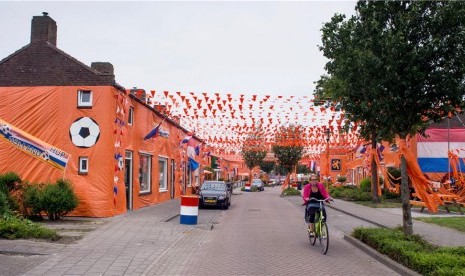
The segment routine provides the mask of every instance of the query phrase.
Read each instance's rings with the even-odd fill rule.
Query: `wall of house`
[[[86,86],[73,86],[65,87],[45,86],[43,87],[0,87],[0,118],[8,123],[41,140],[69,154],[70,156],[65,170],[62,171],[18,149],[7,142],[0,141],[0,172],[14,171],[19,174],[23,180],[31,182],[53,182],[60,178],[64,177],[70,180],[79,199],[79,207],[71,214],[79,216],[102,217],[110,216],[124,212],[124,198],[122,193],[114,195],[112,191],[116,186],[119,190],[124,191],[124,185],[121,180],[114,185],[114,167],[115,163],[114,154],[114,125],[116,105],[113,97],[121,92],[112,87]],[[100,136],[97,142],[91,148],[81,148],[72,143],[70,136],[70,128],[74,121],[82,117],[90,117],[98,124],[100,131]],[[77,90],[91,90],[93,94],[93,108],[77,108]],[[79,156],[89,157],[89,170],[87,174],[78,174]]]

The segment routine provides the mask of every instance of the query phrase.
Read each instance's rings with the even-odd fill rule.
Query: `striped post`
[[[248,192],[251,190],[251,183],[249,182],[245,184],[245,191]]]
[[[181,196],[180,222],[180,224],[196,225],[197,224],[198,212],[199,200],[198,196],[194,195],[189,195],[191,196]]]

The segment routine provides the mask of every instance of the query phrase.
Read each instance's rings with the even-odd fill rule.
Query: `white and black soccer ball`
[[[100,130],[98,125],[96,121],[89,117],[81,117],[74,121],[70,128],[69,134],[72,141],[74,145],[78,147],[85,148],[89,148],[96,144],[99,139],[100,135]]]
[[[124,166],[124,160],[122,156],[119,157],[117,163],[118,161],[118,167],[120,171],[123,170]]]
[[[1,129],[5,136],[9,136],[10,134],[11,129],[9,125],[7,124],[3,124]]]
[[[43,161],[48,161],[50,158],[48,152],[45,151],[41,153],[41,157],[45,160]]]

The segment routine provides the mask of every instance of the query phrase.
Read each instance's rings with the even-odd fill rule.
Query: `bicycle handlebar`
[[[328,200],[333,201],[334,201],[333,198],[329,197],[325,199],[321,200],[311,197],[312,198],[307,198],[307,201],[314,200],[314,201],[323,202]]]

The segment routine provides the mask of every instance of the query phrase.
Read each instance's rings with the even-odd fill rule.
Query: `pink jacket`
[[[303,193],[302,198],[303,196],[304,204],[308,203],[306,199],[311,197],[311,184],[308,184],[304,186]],[[317,186],[324,198],[329,198],[330,196],[329,194],[322,183],[317,183]]]

